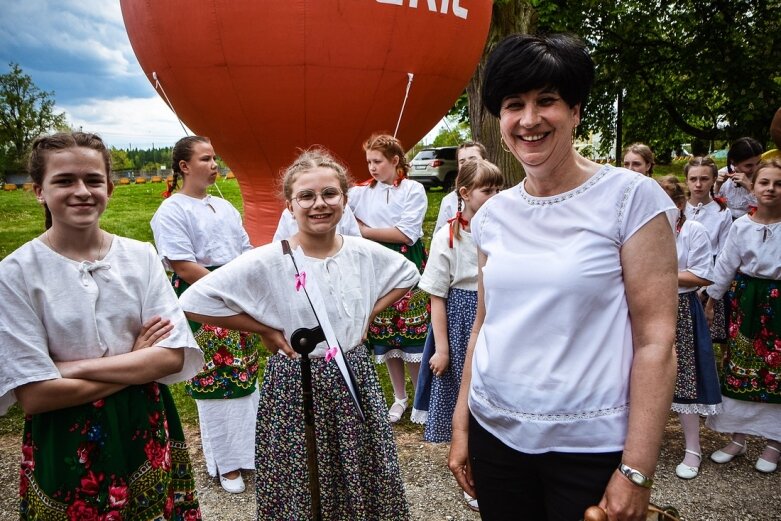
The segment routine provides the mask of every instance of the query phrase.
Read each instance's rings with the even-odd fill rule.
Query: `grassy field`
[[[154,242],[149,222],[155,211],[162,201],[161,193],[165,188],[164,184],[142,184],[138,185],[117,185],[102,219],[102,227],[109,232],[143,241]],[[26,242],[44,232],[44,217],[42,209],[31,192],[17,191],[0,192],[0,257],[4,257]],[[185,395],[183,383],[171,387],[182,419],[189,424],[197,424],[197,412],[193,400]],[[443,192],[433,189],[429,194],[429,206],[424,225],[427,245],[430,240]],[[235,180],[222,180],[217,183],[222,195],[242,212],[243,206],[239,187]],[[5,417],[0,417],[0,434],[11,432],[21,432],[22,414],[18,406],[14,406]],[[384,366],[377,366],[384,390],[390,400],[392,393],[390,383]],[[215,196],[219,195],[217,189],[213,188],[209,191]],[[411,397],[411,386],[408,391]]]

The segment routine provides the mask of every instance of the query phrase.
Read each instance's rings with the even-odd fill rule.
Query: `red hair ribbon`
[[[449,246],[452,250],[453,244],[454,235],[452,223],[455,221],[460,225],[463,230],[468,226],[469,222],[461,217],[463,216],[460,211],[457,211],[455,217],[447,220],[448,224],[450,225],[449,242]]]
[[[172,194],[173,183],[167,179],[166,183],[167,189],[160,194],[164,198],[169,198]]]
[[[401,183],[406,177],[406,173],[403,168],[398,168],[397,171],[397,176],[393,183],[393,187],[398,187]]]
[[[727,204],[727,200],[726,197],[718,196],[714,196],[713,199],[715,201],[718,203],[726,205]]]
[[[749,205],[748,208],[747,213],[748,215],[753,216],[757,210],[757,206]]]

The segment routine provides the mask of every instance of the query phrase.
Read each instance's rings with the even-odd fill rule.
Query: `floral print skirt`
[[[328,521],[408,520],[409,514],[395,444],[378,378],[365,347],[361,345],[344,355],[355,374],[365,416],[363,423],[355,411],[354,404],[335,362],[327,362],[322,358],[311,358],[315,434],[322,519]],[[257,422],[256,461],[257,520],[311,520],[311,497],[309,488],[300,362],[278,354],[269,358],[261,388]]]
[[[726,347],[726,354],[721,381],[722,394],[733,399],[766,403],[781,404],[781,295],[781,281],[755,278],[738,273],[727,295],[729,300],[729,337]]]
[[[390,358],[400,358],[406,362],[420,362],[423,355],[423,350],[430,322],[430,309],[429,294],[416,287],[409,291],[399,300],[378,314],[370,325],[368,332],[368,339],[374,352],[376,362],[381,363]],[[383,243],[381,244],[403,254],[407,258],[415,263],[422,273],[428,255],[421,241],[419,240],[411,246],[401,244]]]
[[[151,383],[128,387],[114,394],[91,403],[50,412],[27,416],[24,424],[20,492],[20,520],[93,520],[97,521],[196,520],[201,519],[193,471],[179,418],[170,392],[164,384]]]

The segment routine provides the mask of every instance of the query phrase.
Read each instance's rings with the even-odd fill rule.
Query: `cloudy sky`
[[[118,0],[0,0],[0,73],[7,73],[10,61],[18,64],[40,89],[53,92],[58,110],[65,112],[72,126],[99,133],[110,145],[121,147],[148,148],[173,144],[184,132],[175,116],[159,97],[138,64],[125,31]]]
[[[54,93],[58,110],[66,113],[71,126],[100,134],[108,144],[120,148],[149,149],[153,146],[170,146],[185,133],[173,113],[157,94],[138,63],[125,30],[118,0],[0,0],[0,73],[7,74],[10,62],[17,63],[40,89]],[[430,144],[442,125],[441,121],[422,141]]]

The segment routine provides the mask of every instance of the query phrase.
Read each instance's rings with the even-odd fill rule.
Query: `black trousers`
[[[589,506],[599,504],[608,482],[621,461],[622,452],[600,453],[574,453],[552,452],[537,454],[526,454],[510,448],[486,430],[470,414],[469,433],[469,453],[481,518],[487,521],[582,521],[584,512]]]

